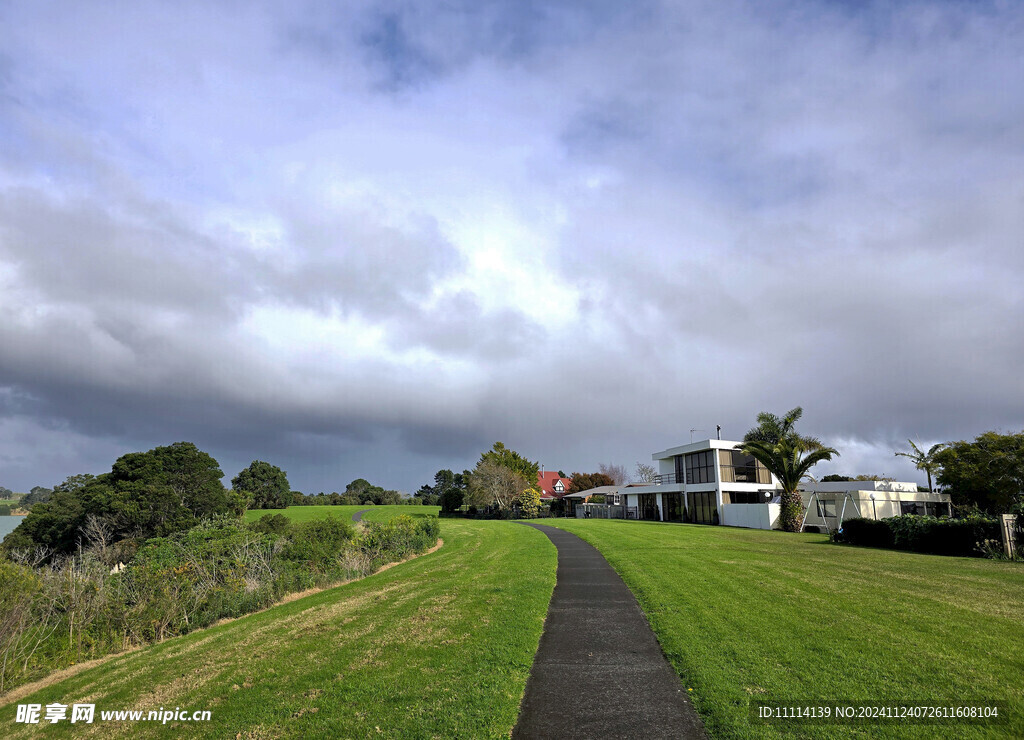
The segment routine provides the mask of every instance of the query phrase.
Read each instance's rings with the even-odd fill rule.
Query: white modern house
[[[777,525],[780,509],[777,499],[780,487],[777,480],[760,462],[738,450],[739,442],[715,439],[708,439],[654,453],[651,458],[657,463],[658,473],[654,482],[644,486],[630,486],[620,490],[627,510],[635,510],[637,519],[676,522],[686,522],[770,529]]]
[[[776,479],[759,461],[739,451],[740,441],[708,439],[653,453],[659,471],[654,481],[646,485],[631,485],[618,490],[627,516],[645,520],[696,523],[766,529],[778,528],[779,524],[781,487]],[[918,492],[916,483],[889,481],[845,481],[825,483],[808,482],[800,490],[807,512],[806,525],[833,529],[843,520],[859,516],[878,519],[905,514],[949,515],[951,503],[948,493]]]

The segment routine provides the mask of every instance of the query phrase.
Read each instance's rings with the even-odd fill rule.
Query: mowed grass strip
[[[5,737],[36,737],[39,727],[14,724],[16,703],[96,703],[97,723],[47,726],[47,735],[160,737],[337,737],[352,738],[507,737],[515,723],[520,701],[539,640],[555,579],[557,552],[542,533],[513,523],[442,520],[442,549],[358,581],[110,660],[0,708],[0,723]],[[173,731],[152,722],[100,722],[98,712],[111,709],[210,709],[211,723],[174,723]],[[388,519],[390,508],[407,510],[415,507],[377,507],[374,518]]]
[[[294,506],[283,509],[259,509],[249,510],[243,515],[244,521],[249,522],[257,521],[265,516],[279,514],[283,515],[294,521],[299,522],[322,518],[326,516],[332,516],[351,522],[352,515],[359,511],[378,509],[378,515],[384,514],[383,521],[400,514],[415,516],[437,515],[439,507],[429,506],[387,505],[383,506],[363,505],[317,505],[315,506]]]
[[[712,737],[1024,737],[1024,564],[830,545],[826,536],[702,526],[624,521],[559,519],[545,522],[575,533],[598,548],[635,594],[664,650],[688,689]],[[885,702],[933,701],[954,705],[1006,701],[1011,707],[1008,725],[850,725],[793,723],[770,727],[749,720],[750,699],[804,702],[844,701]]]

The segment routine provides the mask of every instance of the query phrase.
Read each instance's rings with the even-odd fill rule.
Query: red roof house
[[[542,490],[541,499],[555,499],[563,497],[569,490],[571,483],[571,478],[561,478],[556,470],[555,472],[542,472],[538,473],[538,485]]]

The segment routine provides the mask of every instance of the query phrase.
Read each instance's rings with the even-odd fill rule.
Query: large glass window
[[[707,451],[692,453],[685,456],[686,476],[686,483],[689,484],[711,483],[715,482],[714,461],[713,451]]]
[[[690,519],[693,523],[711,524],[718,524],[718,516],[716,502],[716,493],[712,491],[705,492],[688,492]]]
[[[731,482],[754,483],[762,485],[771,485],[771,480],[770,474],[764,466],[751,455],[745,454],[738,450],[719,450],[722,478],[723,482]]]
[[[909,514],[914,515],[943,516],[948,516],[948,508],[947,504],[939,502],[919,502],[900,502],[900,506],[901,514],[905,515]]]
[[[826,500],[816,499],[817,507],[817,512],[819,517],[836,517],[836,502],[833,500]]]
[[[660,520],[656,498],[657,494],[652,493],[648,494],[638,494],[638,507],[639,519],[658,521]]]
[[[682,493],[670,493],[662,494],[662,499],[665,521],[672,522],[683,522],[683,516]]]

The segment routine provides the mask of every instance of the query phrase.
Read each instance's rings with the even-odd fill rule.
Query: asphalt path
[[[370,509],[366,509],[355,512],[352,516],[352,522],[360,522],[364,513],[370,511]]]
[[[553,527],[527,524],[545,533],[558,550],[557,578],[544,627],[512,738],[640,738],[650,740],[661,738],[706,738],[705,730],[676,672],[667,661],[634,596],[596,548],[574,535]]]

